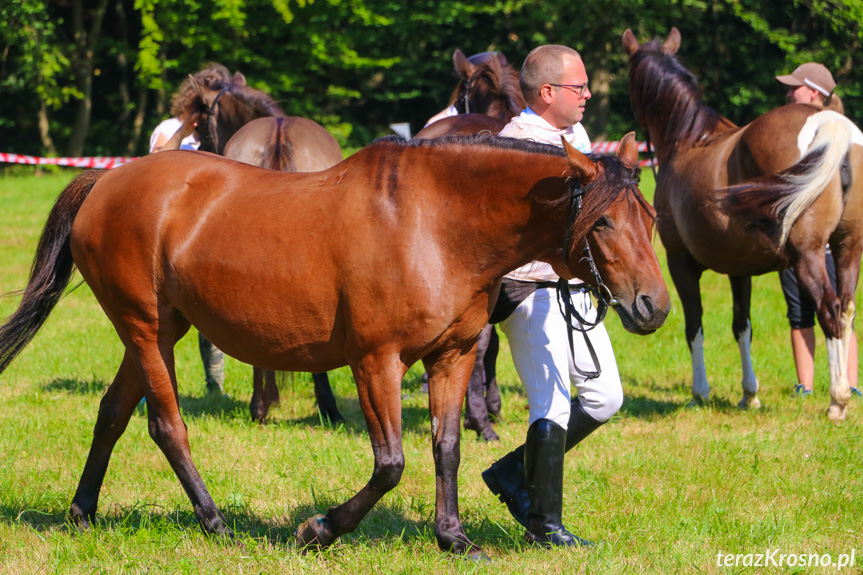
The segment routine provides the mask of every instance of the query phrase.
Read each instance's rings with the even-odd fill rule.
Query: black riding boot
[[[507,505],[509,511],[519,524],[528,528],[528,511],[530,504],[530,498],[525,487],[524,444],[517,448],[496,462],[488,469],[482,473],[482,477],[491,492]],[[585,412],[579,401],[575,398],[572,402],[570,417],[566,434],[565,451],[567,452],[604,423],[596,420]]]
[[[562,524],[563,488],[563,471],[566,437],[566,432],[561,426],[547,419],[539,419],[529,428],[525,445],[525,484],[530,500],[528,525],[525,537],[528,542],[550,547],[559,546],[576,546],[590,543],[571,534]]]

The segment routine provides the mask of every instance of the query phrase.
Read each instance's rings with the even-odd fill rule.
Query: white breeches
[[[606,421],[620,409],[623,399],[622,387],[612,346],[604,325],[600,324],[587,333],[598,359],[602,374],[596,379],[587,379],[575,370],[569,347],[566,323],[559,309],[555,288],[541,288],[522,302],[500,325],[508,339],[515,368],[525,387],[529,408],[529,424],[539,419],[548,419],[567,429],[571,406],[571,385],[576,388],[579,401],[587,414],[601,422]],[[582,371],[591,372],[596,369],[581,332],[574,332],[573,337],[576,363]],[[578,312],[588,321],[593,321],[597,315],[588,294],[582,291],[572,291],[572,300]]]

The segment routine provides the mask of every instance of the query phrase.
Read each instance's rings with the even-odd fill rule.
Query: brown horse
[[[306,118],[286,116],[271,96],[247,86],[242,74],[235,74],[231,81],[218,81],[208,85],[199,84],[190,76],[195,86],[195,91],[187,90],[188,96],[182,104],[184,121],[198,120],[198,132],[202,150],[220,154],[228,158],[264,168],[288,172],[313,172],[329,168],[342,160],[341,148],[333,136],[322,126]],[[253,370],[253,393],[250,405],[251,416],[255,421],[264,422],[271,406],[280,400],[274,371],[255,368]],[[332,423],[342,422],[344,418],[338,409],[327,375],[323,372],[312,374],[317,405],[321,415]]]
[[[758,384],[750,359],[751,324],[750,319],[751,276],[795,266],[802,287],[817,307],[818,319],[827,337],[831,377],[829,418],[844,419],[850,394],[847,376],[847,351],[854,315],[854,299],[863,248],[863,133],[842,115],[811,106],[793,104],[770,111],[744,127],[738,127],[702,103],[697,80],[674,57],[680,45],[680,33],[673,27],[665,42],[654,41],[640,45],[629,29],[623,34],[623,44],[630,57],[630,93],[636,118],[653,139],[659,163],[655,201],[659,219],[659,233],[667,252],[669,270],[682,301],[693,368],[693,397],[700,402],[708,399],[709,391],[703,357],[702,305],[698,284],[705,268],[729,275],[734,302],[732,330],[739,346],[743,368],[743,396],[740,407],[759,407]],[[825,265],[825,246],[829,243],[836,263],[838,294],[832,288]]]
[[[466,535],[459,520],[457,487],[461,409],[478,335],[487,322],[504,273],[537,259],[551,262],[563,277],[593,277],[581,252],[589,247],[626,330],[648,334],[662,325],[671,303],[650,239],[655,214],[637,189],[637,151],[632,133],[622,143],[619,157],[587,157],[577,151],[504,138],[385,141],[370,145],[331,169],[315,173],[287,173],[265,170],[199,152],[156,153],[108,172],[88,172],[78,177],[62,192],[48,218],[20,306],[0,329],[0,374],[38,331],[62,295],[76,265],[126,346],[118,372],[101,403],[92,446],[71,506],[71,516],[82,527],[91,526],[111,453],[141,397],[147,398],[150,435],[172,465],[206,533],[233,535],[192,462],[185,423],[178,408],[174,347],[193,324],[228,354],[252,365],[281,370],[321,371],[351,365],[376,462],[370,480],[353,498],[300,526],[300,545],[327,545],[355,528],[374,504],[399,482],[404,467],[400,385],[408,366],[422,360],[430,376],[429,398],[436,485],[435,533],[441,549],[478,556],[482,553]]]

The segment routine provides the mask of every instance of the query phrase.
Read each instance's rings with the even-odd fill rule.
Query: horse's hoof
[[[845,420],[847,415],[846,412],[847,411],[845,406],[840,406],[834,404],[829,407],[827,411],[827,415],[830,420],[836,423],[838,423]]]
[[[317,514],[299,526],[296,536],[298,547],[306,549],[314,549],[329,546],[334,542],[335,538],[332,532],[330,524],[330,519],[325,515],[321,514]]]
[[[761,404],[760,399],[756,396],[748,396],[744,395],[744,396],[738,404],[739,409],[749,409],[753,410],[761,408]]]
[[[493,442],[501,440],[496,432],[492,429],[488,429],[479,434],[484,442]]]
[[[92,527],[91,521],[93,521],[95,517],[90,516],[82,511],[77,505],[73,503],[70,508],[70,517],[72,522],[80,532],[88,531]]]
[[[708,403],[708,398],[703,398],[699,396],[693,396],[692,400],[688,403],[687,408],[691,408],[701,407]]]
[[[474,548],[465,555],[470,560],[477,563],[483,564],[487,564],[491,563],[491,559],[487,556],[481,548]]]

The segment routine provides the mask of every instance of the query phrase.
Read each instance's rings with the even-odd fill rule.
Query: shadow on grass
[[[102,395],[109,386],[109,382],[100,380],[92,380],[86,381],[64,378],[56,378],[42,386],[43,391],[48,392],[65,391],[77,395]]]
[[[743,413],[736,403],[724,397],[717,396],[714,390],[708,401],[701,405],[694,404],[692,397],[688,394],[690,387],[681,382],[671,386],[658,384],[654,381],[643,381],[632,378],[628,378],[624,383],[624,389],[633,391],[626,391],[620,414],[629,417],[651,419],[672,416],[683,409],[709,409],[713,411],[724,413]],[[657,399],[661,396],[676,396],[672,399]],[[680,394],[681,389],[688,393],[684,396]]]
[[[319,501],[315,504],[302,504],[288,510],[281,517],[265,516],[243,506],[225,505],[220,509],[239,542],[249,538],[265,541],[272,545],[296,550],[296,532],[301,524],[318,513],[326,513],[327,509],[343,502],[336,500]],[[112,505],[106,513],[97,513],[95,530],[112,532],[116,535],[128,536],[142,530],[150,532],[167,531],[200,530],[200,523],[191,508],[166,509],[157,504],[141,504],[129,507]],[[415,510],[426,516],[418,520],[407,517],[405,509],[379,503],[363,519],[356,530],[341,537],[336,543],[349,544],[353,542],[401,540],[408,544],[415,540],[434,541],[434,508]],[[23,525],[39,532],[59,530],[73,535],[79,532],[66,511],[44,511],[34,508],[35,502],[0,505],[0,523],[10,525]],[[480,519],[475,522],[465,522],[463,526],[468,536],[481,545],[491,545],[501,547],[519,547],[521,531],[511,531],[486,519]],[[231,545],[233,540],[223,539],[224,544]]]

